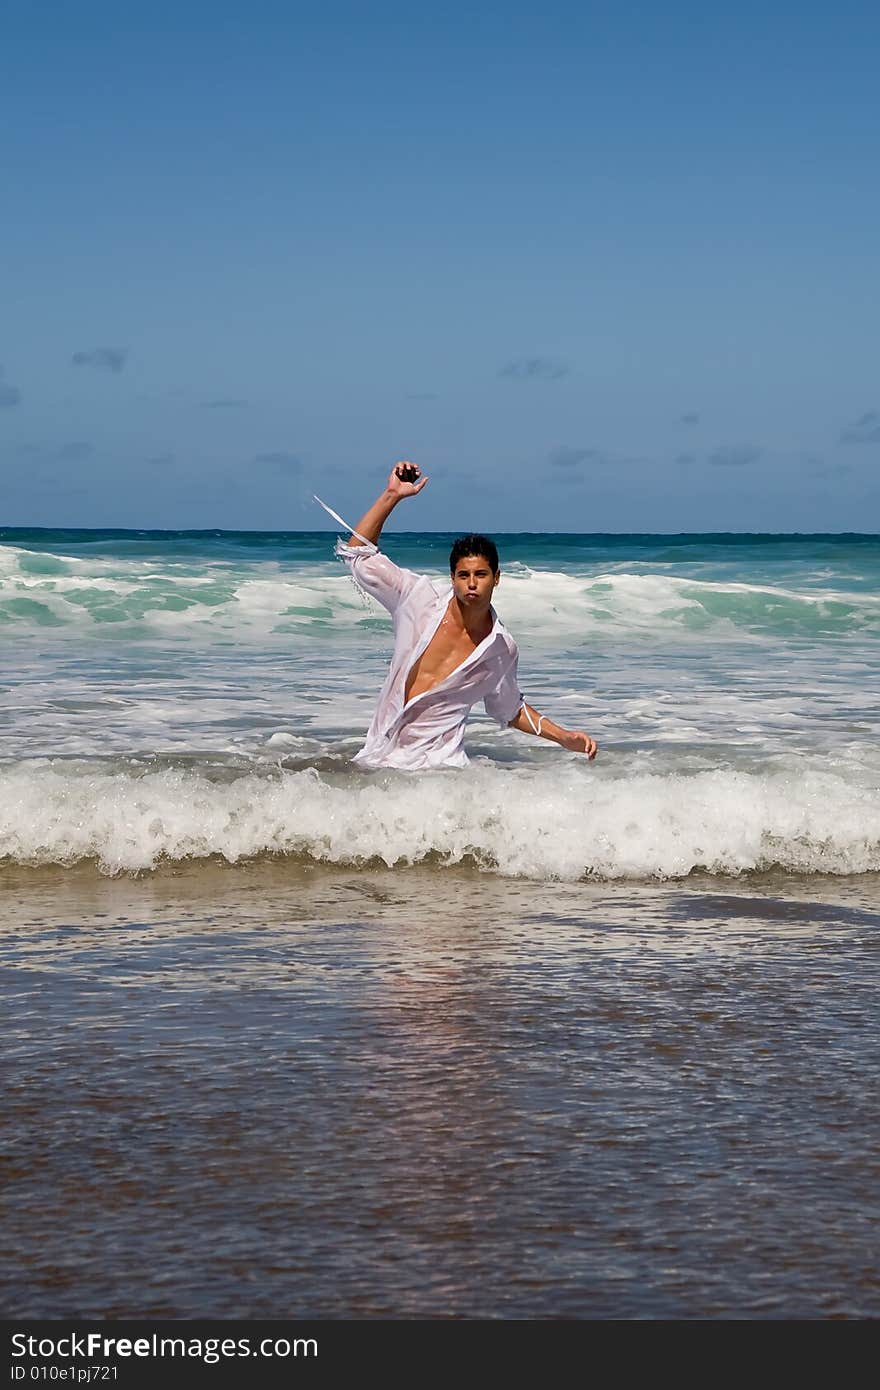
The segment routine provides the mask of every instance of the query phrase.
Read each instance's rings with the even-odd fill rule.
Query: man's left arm
[[[568,730],[542,715],[525,702],[518,683],[518,654],[514,645],[511,651],[512,658],[496,688],[485,699],[485,707],[490,716],[496,719],[501,725],[539,736],[555,742],[569,751],[586,754],[590,760],[595,758],[598,750],[597,745],[590,735],[583,731]],[[511,711],[517,711],[511,719]]]
[[[586,754],[590,761],[597,756],[598,746],[593,738],[584,731],[565,729],[524,702],[514,719],[510,721],[508,727],[552,741],[569,751]]]

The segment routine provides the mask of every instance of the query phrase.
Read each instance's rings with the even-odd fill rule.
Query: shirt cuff
[[[336,556],[345,559],[354,559],[360,555],[367,556],[379,553],[378,546],[370,542],[352,545],[337,539],[334,552]]]

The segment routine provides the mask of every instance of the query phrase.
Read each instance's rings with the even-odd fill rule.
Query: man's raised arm
[[[361,519],[346,543],[337,542],[336,553],[348,567],[356,585],[376,599],[394,616],[402,601],[418,581],[418,576],[396,564],[376,547],[383,525],[398,502],[421,491],[427,480],[416,465],[399,461],[392,471],[386,488]],[[405,469],[413,480],[408,480]]]
[[[419,466],[405,461],[399,461],[392,470],[386,488],[364,515],[355,528],[360,535],[352,534],[347,543],[350,547],[357,547],[363,544],[362,538],[376,544],[386,521],[397,504],[406,497],[416,496],[428,482],[427,475],[422,475]],[[407,471],[414,477],[415,481],[406,481]]]

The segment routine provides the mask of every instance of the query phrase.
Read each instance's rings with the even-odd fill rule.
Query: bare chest
[[[447,678],[473,654],[479,644],[467,631],[452,625],[444,618],[425,650],[410,668],[406,679],[405,694],[406,702],[430,690]]]

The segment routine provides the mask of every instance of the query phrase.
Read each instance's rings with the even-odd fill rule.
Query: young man
[[[482,699],[488,713],[502,725],[549,739],[566,749],[595,758],[598,746],[586,732],[563,729],[525,703],[517,685],[518,648],[490,604],[500,578],[497,550],[489,538],[471,535],[455,543],[450,558],[452,590],[442,588],[426,577],[398,567],[376,547],[383,525],[398,502],[417,495],[428,481],[417,465],[401,462],[393,468],[386,489],[358,523],[347,543],[337,542],[336,553],[346,562],[356,583],[388,609],[394,620],[395,643],[392,661],[366,741],[354,761],[366,768],[388,767],[409,770],[465,766],[468,761],[462,742],[469,709]]]

